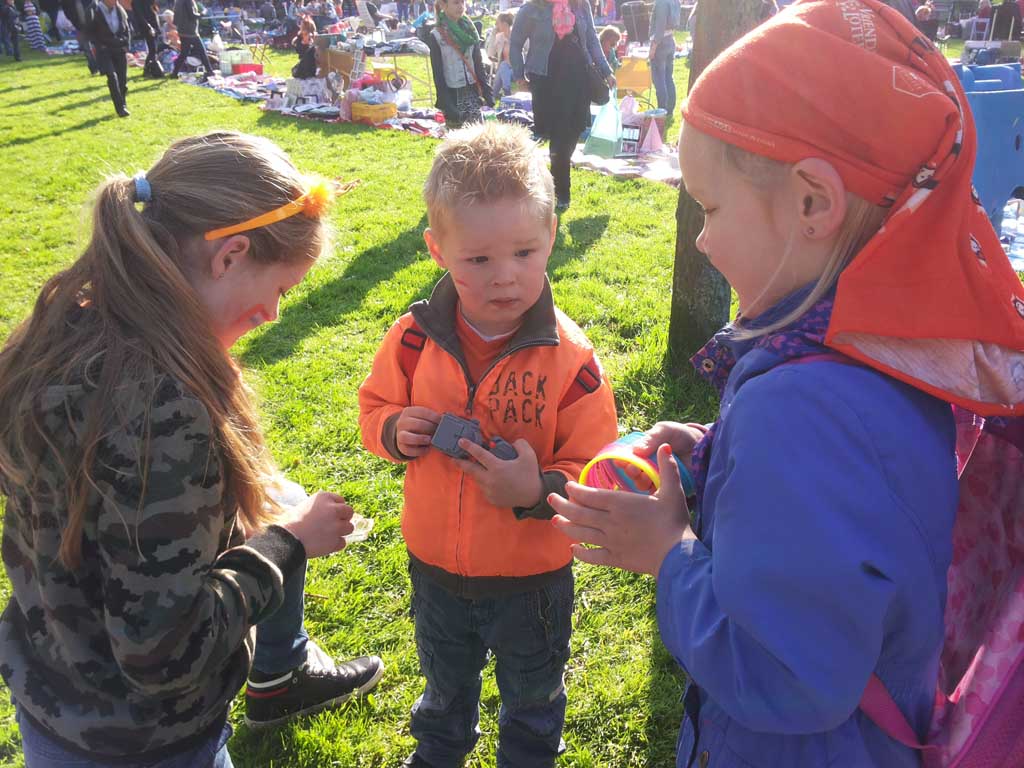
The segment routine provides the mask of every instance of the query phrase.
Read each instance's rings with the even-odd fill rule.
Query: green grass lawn
[[[82,205],[104,173],[144,170],[173,139],[212,129],[231,128],[265,135],[282,145],[303,170],[363,180],[358,191],[343,198],[331,217],[338,231],[336,248],[285,301],[280,321],[245,338],[235,350],[259,396],[262,418],[275,457],[290,477],[311,489],[341,491],[358,511],[377,520],[370,540],[311,566],[307,620],[312,635],[337,657],[376,652],[385,659],[387,673],[373,697],[264,735],[246,730],[237,707],[231,715],[237,731],[230,745],[235,764],[244,767],[395,766],[413,748],[406,717],[421,688],[410,618],[406,559],[398,528],[402,471],[361,450],[357,424],[357,389],[388,326],[413,301],[426,296],[440,274],[427,255],[421,235],[426,223],[420,192],[436,142],[402,133],[285,118],[193,86],[143,80],[138,69],[129,70],[129,120],[115,118],[103,78],[89,76],[82,58],[49,58],[30,53],[21,65],[0,61],[0,134],[5,180],[0,186],[0,340],[27,314],[44,279],[76,258],[88,233]],[[557,303],[590,334],[616,387],[622,429],[645,426],[660,418],[709,419],[713,404],[706,391],[685,392],[663,369],[675,235],[676,191],[666,186],[574,171],[573,207],[563,216],[549,270]],[[579,767],[670,766],[679,717],[682,677],[657,638],[652,579],[580,565],[572,656],[568,671],[567,753],[560,765]],[[483,692],[482,741],[468,765],[493,766],[499,699],[490,675]],[[0,703],[0,765],[22,766],[12,707]],[[275,55],[273,70],[286,73],[295,57]],[[10,585],[0,576],[0,604],[7,601]],[[685,90],[685,61],[679,60],[680,90]]]

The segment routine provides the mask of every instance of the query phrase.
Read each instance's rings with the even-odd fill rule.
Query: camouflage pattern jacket
[[[69,572],[57,557],[68,513],[62,488],[66,478],[53,451],[41,451],[32,495],[0,478],[0,489],[7,497],[1,556],[14,593],[0,619],[0,671],[21,711],[69,748],[99,759],[132,756],[155,759],[190,748],[223,724],[229,703],[244,682],[253,656],[254,624],[277,609],[283,599],[283,580],[305,565],[302,543],[276,525],[246,541],[235,521],[237,509],[225,497],[225,483],[210,417],[203,405],[172,378],[163,375],[152,385],[125,383],[115,397],[122,424],[101,440],[93,475],[95,483],[83,530],[81,566]],[[39,415],[63,456],[73,455],[95,389],[85,384],[49,388],[41,398]],[[143,487],[139,457],[144,455],[146,401],[150,403],[149,475]]]

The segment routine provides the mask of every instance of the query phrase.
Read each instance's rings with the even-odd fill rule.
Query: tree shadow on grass
[[[322,327],[339,325],[345,317],[358,310],[369,292],[377,285],[388,280],[407,266],[415,262],[424,247],[422,234],[428,223],[424,213],[417,225],[406,230],[389,242],[368,248],[357,255],[348,265],[342,275],[315,289],[300,302],[292,305],[282,312],[280,318],[259,337],[253,341],[242,356],[242,361],[248,364],[276,362],[290,355],[304,339]],[[432,276],[429,281],[416,290],[412,301],[427,297],[434,280]]]
[[[105,91],[103,93],[92,98],[65,104],[53,110],[51,114],[57,114],[86,107],[99,102],[105,101],[110,102],[110,97],[109,92]]]
[[[3,144],[7,147],[30,144],[40,140],[44,140],[54,136],[67,134],[76,131],[85,130],[105,121],[119,119],[112,110],[110,113],[101,117],[92,118],[70,126],[55,125],[52,130],[26,137],[19,137],[9,140]]]
[[[79,88],[66,89],[61,91],[42,93],[36,96],[18,101],[8,103],[3,106],[6,108],[25,106],[35,104],[45,100],[51,100],[78,93],[96,90],[99,85],[106,87],[106,79],[96,80],[96,83]],[[0,93],[11,90],[32,88],[31,86],[25,85],[0,90]]]

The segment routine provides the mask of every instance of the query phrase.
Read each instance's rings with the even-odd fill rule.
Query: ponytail
[[[23,488],[35,506],[60,500],[44,499],[33,474],[44,452],[54,457],[67,482],[62,485],[67,514],[59,555],[69,570],[80,564],[82,533],[91,496],[97,490],[93,476],[98,444],[112,430],[127,428],[126,414],[118,413],[116,392],[128,381],[141,387],[146,396],[138,466],[144,503],[149,455],[149,412],[162,376],[171,375],[208,410],[215,435],[211,445],[225,468],[226,498],[237,504],[241,521],[249,532],[266,524],[278,508],[264,490],[272,468],[249,396],[237,368],[212,331],[210,315],[189,280],[209,267],[193,257],[201,248],[202,233],[254,217],[299,197],[309,185],[279,148],[267,140],[225,131],[177,141],[145,176],[152,188],[152,200],[136,208],[136,182],[122,175],[109,178],[98,188],[92,220],[92,238],[78,261],[46,282],[28,319],[15,330],[0,353],[0,475],[9,490]],[[319,220],[295,216],[249,232],[251,257],[264,264],[316,258],[327,245],[327,230]],[[96,387],[85,414],[85,430],[75,437],[73,450],[60,447],[38,417],[38,400],[47,386],[84,380]]]

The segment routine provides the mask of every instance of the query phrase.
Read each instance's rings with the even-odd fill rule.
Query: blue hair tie
[[[145,175],[145,172],[141,171],[135,175],[133,179],[135,187],[135,201],[141,203],[148,203],[152,201],[152,188]]]

